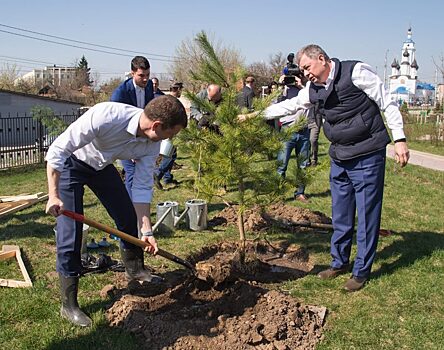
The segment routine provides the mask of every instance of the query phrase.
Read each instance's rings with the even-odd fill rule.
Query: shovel
[[[143,249],[151,245],[135,237],[116,229],[87,218],[83,215],[67,210],[63,210],[62,214],[75,220],[86,224],[90,226],[98,229],[109,234],[112,234],[128,242],[140,247]],[[193,275],[197,277],[196,271],[193,265],[188,261],[182,259],[166,251],[159,248],[157,254],[167,259],[183,266],[192,271]]]

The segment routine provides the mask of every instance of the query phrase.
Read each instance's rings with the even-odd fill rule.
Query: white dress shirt
[[[135,83],[133,78],[133,84],[135,88],[137,104],[137,107],[142,108],[146,107],[145,106],[145,89],[138,86]]]
[[[160,142],[154,142],[144,137],[137,137],[139,122],[143,110],[130,105],[114,102],[105,102],[98,104],[91,108],[77,120],[68,127],[50,146],[46,156],[47,161],[51,167],[60,172],[62,171],[66,160],[72,154],[96,170],[101,170],[118,159],[136,159],[132,191],[132,198],[134,203],[151,203],[153,188],[153,175],[155,167],[155,162],[160,150]]]
[[[391,131],[394,140],[405,138],[403,127],[403,121],[402,116],[395,101],[392,101],[385,89],[382,81],[368,64],[358,62],[353,69],[351,78],[354,85],[365,93],[369,98],[375,102],[384,115],[388,126]],[[271,119],[295,113],[298,109],[307,109],[313,106],[309,98],[309,87],[312,82],[308,82],[305,88],[301,90],[297,96],[291,99],[269,106],[265,111],[265,119]],[[333,81],[335,71],[335,62],[331,60],[332,68],[324,86],[326,90]]]

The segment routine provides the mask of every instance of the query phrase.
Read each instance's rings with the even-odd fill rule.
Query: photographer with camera
[[[322,116],[320,115],[318,106],[316,106],[310,110],[307,117],[308,119],[308,124],[310,143],[310,153],[308,161],[306,166],[316,166],[318,162],[318,143],[320,128],[322,124]],[[287,57],[287,63],[283,70],[284,77],[282,83],[287,86],[295,84],[295,78],[298,77],[302,79],[302,80],[306,79],[303,74],[303,73],[299,67],[294,61],[295,56],[294,53],[290,53]],[[279,102],[283,100],[282,98]]]
[[[305,169],[308,165],[310,152],[310,134],[306,123],[301,129],[293,133],[290,139],[284,143],[282,150],[278,154],[277,158],[280,164],[277,170],[280,175],[285,178],[288,165],[292,151],[295,150],[296,158],[298,166],[301,170]],[[288,62],[286,66],[283,70],[283,75],[279,78],[279,83],[284,86],[284,90],[283,95],[277,100],[280,102],[297,96],[304,87],[307,81],[302,72],[297,65],[293,63],[294,54],[290,53],[287,57]],[[311,110],[302,110],[298,111],[294,114],[287,115],[279,119],[280,129],[283,130],[299,122],[301,118],[308,118],[308,112]],[[299,183],[297,188],[294,193],[294,199],[303,203],[310,202],[305,194],[305,184]]]

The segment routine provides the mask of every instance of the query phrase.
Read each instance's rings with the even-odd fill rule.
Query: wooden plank
[[[34,199],[22,201],[4,203],[0,203],[0,218],[9,214],[11,214],[23,209],[24,209],[37,203],[47,199],[49,195],[45,194],[37,199]]]
[[[27,271],[21,256],[20,248],[16,245],[5,245],[2,247],[2,251],[0,251],[0,260],[5,260],[10,258],[15,257],[19,265],[22,274],[24,278],[24,281],[20,281],[11,279],[4,279],[0,278],[0,286],[16,288],[32,287],[32,282]]]
[[[45,195],[44,192],[39,192],[35,194],[20,195],[14,196],[0,196],[1,203],[2,202],[15,202],[19,201],[28,200],[39,199]]]

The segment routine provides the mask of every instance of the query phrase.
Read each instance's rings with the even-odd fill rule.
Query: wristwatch
[[[146,237],[150,237],[153,236],[153,233],[150,229],[149,231],[143,232],[141,231],[142,236]]]

